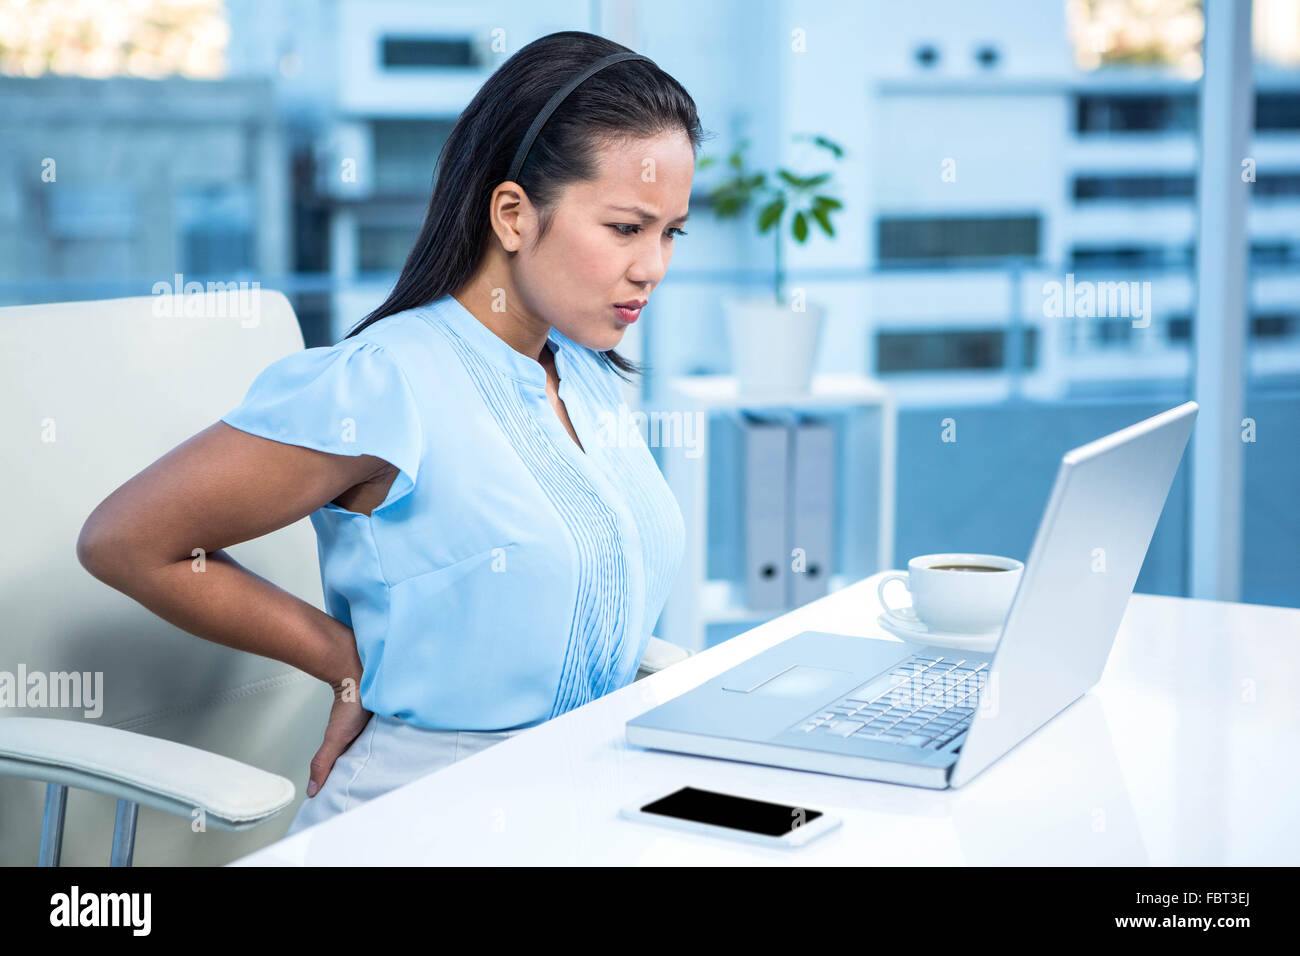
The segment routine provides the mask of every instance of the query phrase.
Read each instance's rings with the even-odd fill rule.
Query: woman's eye
[[[635,231],[641,228],[639,225],[631,224],[612,224],[612,226],[621,236],[630,236],[635,234]],[[676,227],[670,227],[667,231],[670,240],[674,239],[678,236],[683,236],[687,234],[684,230]],[[628,233],[622,230],[635,230]]]

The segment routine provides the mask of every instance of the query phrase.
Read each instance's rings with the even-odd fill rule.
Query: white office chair
[[[0,602],[6,622],[0,633],[0,670],[13,675],[91,675],[102,674],[102,712],[90,719],[84,707],[27,706],[23,680],[17,707],[0,706],[0,862],[90,865],[102,860],[110,831],[112,865],[131,865],[136,847],[150,865],[219,865],[283,837],[297,804],[294,784],[319,746],[333,698],[326,685],[280,662],[226,648],[185,633],[89,575],[78,563],[74,547],[84,519],[114,488],[239,403],[254,376],[274,360],[303,347],[302,331],[285,296],[259,290],[253,311],[227,318],[210,292],[202,309],[186,308],[203,295],[170,299],[173,314],[159,314],[160,297],[0,308],[0,437],[14,464],[0,476],[8,509],[7,547],[0,550]],[[228,549],[238,562],[323,610],[315,536],[307,518],[281,530]],[[686,650],[652,637],[636,679],[690,656]],[[87,792],[69,804],[68,788]],[[149,826],[135,827],[142,807]]]

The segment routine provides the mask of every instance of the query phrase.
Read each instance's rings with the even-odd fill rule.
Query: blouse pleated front
[[[354,629],[362,663],[361,700],[366,709],[430,729],[505,730],[543,722],[631,683],[681,562],[684,539],[682,515],[639,431],[616,426],[629,420],[615,373],[592,351],[550,330],[561,399],[583,448],[574,443],[546,396],[546,371],[538,361],[517,352],[448,294],[422,307],[385,318],[333,346],[307,349],[273,362],[254,380],[241,404],[221,418],[229,425],[262,437],[339,454],[378,456],[400,469],[387,497],[369,516],[329,502],[310,516],[317,538],[326,611]]]

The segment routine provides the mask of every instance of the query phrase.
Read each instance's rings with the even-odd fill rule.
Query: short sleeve
[[[336,454],[377,456],[400,469],[382,508],[405,496],[415,485],[423,447],[423,434],[417,402],[407,379],[393,357],[376,343],[352,337],[332,346],[312,348],[293,353],[267,366],[252,382],[241,404],[220,418],[229,425],[261,437]]]

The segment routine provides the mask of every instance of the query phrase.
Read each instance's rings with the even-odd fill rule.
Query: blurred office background
[[[404,261],[428,201],[435,158],[458,114],[492,69],[531,39],[565,28],[602,33],[651,57],[692,92],[711,138],[704,152],[722,159],[744,139],[755,167],[834,172],[835,234],[786,243],[787,282],[827,309],[817,372],[862,376],[887,387],[897,405],[896,502],[889,546],[895,564],[933,550],[1027,554],[1062,451],[1186,400],[1223,400],[1197,388],[1197,347],[1216,347],[1222,315],[1197,312],[1200,138],[1206,11],[1193,0],[825,0],[821,2],[629,0],[427,2],[423,0],[0,0],[0,305],[147,295],[158,281],[254,281],[290,295],[308,346],[333,344],[383,298]],[[1139,592],[1300,605],[1300,0],[1255,0],[1250,6],[1253,52],[1242,67],[1254,88],[1244,276],[1244,344],[1223,359],[1241,364],[1241,393],[1227,396],[1253,423],[1248,440],[1220,435],[1205,448],[1207,473],[1220,473],[1221,456],[1241,456],[1241,490],[1216,513],[1241,535],[1197,534],[1190,445],[1137,585]],[[650,365],[631,401],[647,411],[666,406],[674,379],[732,370],[720,301],[772,287],[773,241],[748,218],[722,221],[710,215],[709,192],[725,162],[697,173],[690,219],[665,280],[620,350]],[[1151,318],[1045,316],[1045,285],[1069,281],[1150,283]],[[739,462],[715,441],[709,465],[708,578],[738,574],[734,510]],[[839,508],[882,490],[847,473],[834,490]],[[709,644],[764,618],[740,608],[708,632]],[[845,148],[839,163],[791,137],[822,134]],[[941,441],[942,420],[957,422],[959,441]]]

